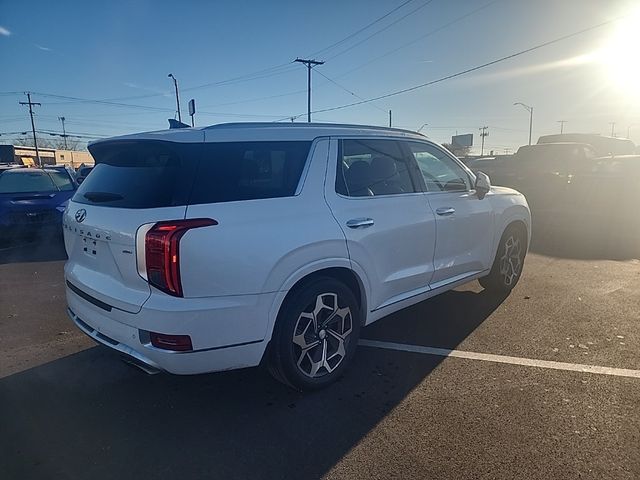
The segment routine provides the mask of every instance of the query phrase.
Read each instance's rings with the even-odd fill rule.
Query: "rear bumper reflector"
[[[189,335],[172,335],[153,332],[149,332],[151,344],[155,347],[160,349],[174,351],[192,351],[193,348],[191,339]]]

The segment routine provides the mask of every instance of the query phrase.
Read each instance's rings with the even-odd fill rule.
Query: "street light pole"
[[[416,131],[418,133],[420,133],[424,127],[428,126],[428,123],[425,123],[419,127]]]
[[[181,116],[179,98],[179,93],[177,80],[173,75],[171,72],[169,75],[168,73],[168,77],[173,79],[175,90],[177,107],[178,119],[179,122],[181,122]]]
[[[532,139],[532,127],[533,111],[533,107],[525,104],[521,102],[517,102],[513,104],[515,105],[519,105],[526,109],[529,113],[530,114],[529,131],[529,145],[531,145]]]

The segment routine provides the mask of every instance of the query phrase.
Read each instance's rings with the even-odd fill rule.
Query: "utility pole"
[[[568,122],[564,120],[561,120],[557,122],[560,123],[560,134],[563,134],[564,124]]]
[[[168,77],[173,79],[175,90],[177,107],[178,119],[179,122],[181,122],[181,115],[179,99],[179,93],[177,80],[173,75],[171,72],[169,75],[168,73]]]
[[[64,144],[65,150],[67,150],[67,138],[65,126],[65,117],[63,116],[57,118],[62,122],[62,125],[63,132]]]
[[[31,102],[30,92],[26,92],[27,97],[29,102],[18,102],[22,105],[29,105],[29,112],[31,120],[32,129],[35,149],[36,151],[36,157],[38,166],[42,166],[38,148],[35,127],[32,106],[34,105],[41,106],[41,104],[36,102]]]
[[[389,110],[389,127],[392,127],[392,110]]]
[[[531,145],[532,139],[532,128],[533,110],[534,110],[532,106],[527,105],[521,102],[517,102],[513,104],[515,105],[519,105],[526,109],[529,113],[530,114],[529,131],[529,143],[527,144]]]
[[[489,136],[488,130],[489,126],[485,126],[478,129],[482,132],[480,133],[481,141],[481,156],[485,155],[484,154],[484,149],[485,137]]]
[[[609,123],[611,126],[611,136],[614,137],[615,137],[615,126],[616,122],[611,122]]]
[[[324,64],[324,61],[318,61],[310,59],[303,59],[297,58],[293,61],[306,65],[308,72],[308,115],[307,115],[309,124],[311,121],[311,70],[313,66],[320,65]]]

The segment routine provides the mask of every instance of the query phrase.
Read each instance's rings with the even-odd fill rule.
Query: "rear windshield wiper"
[[[97,203],[115,201],[125,199],[122,195],[114,193],[106,192],[87,192],[82,195],[88,200]]]

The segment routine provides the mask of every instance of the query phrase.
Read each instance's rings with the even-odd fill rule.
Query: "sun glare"
[[[636,10],[618,24],[616,29],[603,47],[598,53],[598,57],[606,71],[607,75],[611,82],[621,94],[640,100],[640,63],[637,58],[640,51],[640,8]]]

